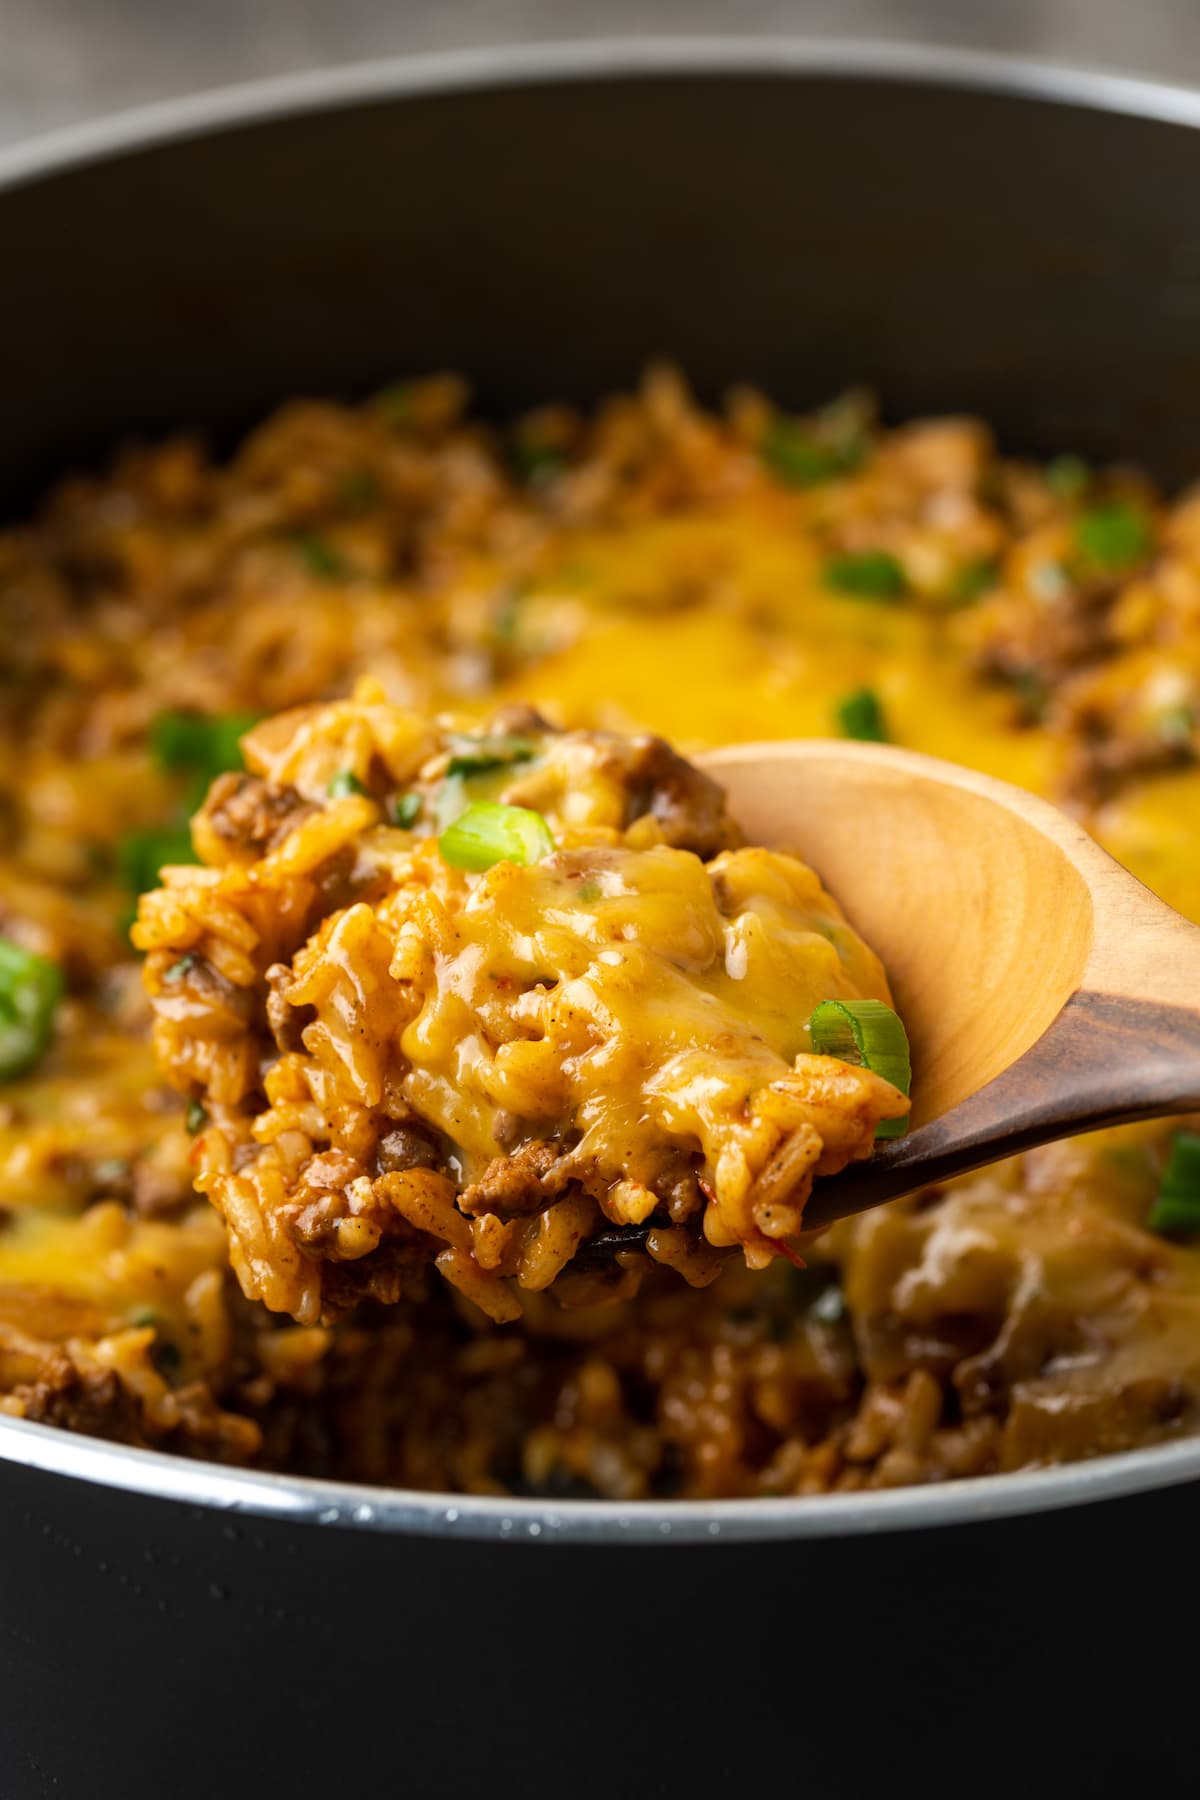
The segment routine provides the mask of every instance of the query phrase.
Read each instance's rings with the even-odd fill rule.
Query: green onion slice
[[[837,554],[828,558],[822,571],[825,585],[837,592],[859,598],[887,601],[902,599],[908,591],[907,579],[901,563],[890,553],[881,550]]]
[[[390,809],[392,821],[397,826],[404,829],[411,829],[416,823],[422,811],[422,799],[419,794],[410,791],[398,795],[393,798]]]
[[[1149,1230],[1164,1234],[1192,1235],[1200,1232],[1200,1134],[1179,1130],[1173,1134],[1168,1160],[1157,1195],[1147,1220]]]
[[[825,1000],[816,1007],[808,1021],[813,1050],[874,1071],[907,1096],[911,1087],[911,1064],[909,1044],[903,1023],[891,1007],[874,998],[852,1001]],[[907,1132],[908,1118],[885,1120],[876,1129],[877,1139],[898,1138]]]
[[[554,840],[543,816],[534,810],[491,802],[474,802],[439,836],[439,849],[443,859],[454,867],[479,872],[505,860],[524,867],[536,862],[554,851]]]
[[[259,720],[260,714],[241,713],[213,716],[181,710],[171,710],[159,714],[150,725],[150,744],[159,765],[165,770],[190,773],[197,780],[201,798],[217,775],[243,767],[239,740]]]
[[[875,691],[865,686],[842,697],[836,704],[836,716],[841,733],[844,737],[862,741],[884,743],[890,741],[882,705]]]
[[[331,798],[342,798],[354,795],[364,795],[367,790],[352,769],[345,768],[336,772],[329,782],[327,792]]]
[[[532,739],[514,734],[483,734],[479,735],[455,734],[450,738],[451,756],[447,768],[448,775],[472,775],[531,760],[536,753],[537,745]]]
[[[54,961],[28,951],[9,939],[0,936],[0,1080],[12,1079],[29,1071],[43,1055],[52,1038],[55,1013],[63,992],[63,973]]]
[[[1124,569],[1144,558],[1151,547],[1151,532],[1144,513],[1129,502],[1113,501],[1089,509],[1079,516],[1075,530],[1077,547],[1090,562],[1105,570]]]

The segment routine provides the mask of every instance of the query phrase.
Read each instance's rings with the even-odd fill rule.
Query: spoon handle
[[[1039,1039],[1000,1074],[947,1112],[879,1150],[871,1160],[817,1184],[805,1211],[805,1225],[816,1228],[900,1194],[1046,1142],[1114,1124],[1200,1110],[1200,930],[1147,895],[1119,956],[1093,958],[1100,987],[1087,981],[1068,1000]]]

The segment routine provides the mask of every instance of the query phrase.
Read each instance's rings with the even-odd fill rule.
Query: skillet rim
[[[401,1535],[547,1543],[624,1544],[770,1541],[870,1535],[1017,1517],[1135,1495],[1200,1479],[1200,1439],[1144,1448],[1056,1468],[970,1478],[940,1486],[776,1499],[638,1502],[543,1500],[418,1492],[239,1469],[93,1438],[0,1414],[0,1462],[221,1512]],[[1193,128],[1200,127],[1200,88],[995,52],[874,40],[764,36],[624,37],[479,48],[350,63],[187,94],[53,130],[0,148],[0,193],[90,164],[243,127],[359,104],[496,88],[677,77],[854,78],[998,94]]]

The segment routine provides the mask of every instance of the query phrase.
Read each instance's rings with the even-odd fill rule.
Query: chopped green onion
[[[186,1129],[189,1135],[197,1135],[208,1122],[208,1116],[205,1108],[198,1100],[194,1099],[189,1101],[185,1117]]]
[[[393,429],[403,429],[413,424],[413,399],[412,384],[405,381],[397,381],[386,386],[374,395],[371,403],[373,407]]]
[[[180,981],[196,966],[198,959],[194,953],[188,952],[167,969],[162,978],[165,985],[174,985]]]
[[[885,743],[890,741],[882,705],[873,689],[864,687],[842,697],[836,704],[836,714],[841,734],[847,738],[870,742]]]
[[[391,817],[394,824],[404,829],[411,829],[417,821],[422,811],[422,797],[412,791],[393,797],[390,809]]]
[[[328,783],[327,794],[333,798],[343,798],[352,795],[362,795],[367,791],[364,785],[354,772],[348,768],[337,771]]]
[[[1045,478],[1055,496],[1061,500],[1068,502],[1080,499],[1092,480],[1092,472],[1087,462],[1074,453],[1066,453],[1054,457],[1045,466]]]
[[[981,556],[967,560],[955,572],[948,587],[947,598],[956,603],[966,603],[975,599],[995,585],[999,574],[998,564],[994,558]]]
[[[837,554],[829,557],[824,565],[823,578],[826,585],[835,591],[855,597],[890,601],[905,597],[908,586],[904,568],[895,557],[884,550]]]
[[[160,870],[165,866],[177,864],[193,864],[197,861],[189,829],[181,825],[130,834],[119,844],[117,854],[118,870],[126,887],[134,894],[144,893],[159,885]]]
[[[554,841],[543,815],[533,810],[491,802],[474,802],[439,836],[439,850],[444,860],[452,866],[476,872],[485,870],[503,860],[525,867],[552,853]]]
[[[436,791],[433,800],[434,821],[439,833],[444,831],[460,817],[470,803],[465,780],[462,775],[452,775],[443,780]]]
[[[200,798],[217,775],[243,767],[240,746],[240,738],[257,723],[260,715],[246,712],[212,716],[184,710],[171,710],[159,714],[150,725],[150,743],[159,765],[165,770],[190,774],[195,778]]]
[[[364,512],[377,504],[381,497],[380,485],[373,471],[364,468],[350,471],[344,476],[339,489],[339,498],[343,507],[355,512]]]
[[[806,426],[797,421],[776,418],[768,427],[759,445],[760,455],[772,472],[788,485],[802,487],[816,485],[852,471],[862,460],[864,446],[860,439],[849,439],[842,442],[824,441]]]
[[[1075,533],[1077,547],[1087,559],[1104,570],[1122,570],[1145,557],[1151,546],[1151,532],[1143,511],[1127,502],[1110,501],[1082,513],[1076,522]]]
[[[1157,1195],[1147,1220],[1149,1230],[1168,1235],[1194,1235],[1200,1232],[1200,1134],[1180,1130],[1173,1134],[1168,1160]]]
[[[578,890],[578,898],[581,902],[590,903],[600,898],[602,890],[598,881],[594,878],[588,877],[580,886]]]
[[[1185,702],[1163,708],[1156,716],[1154,721],[1159,737],[1165,742],[1172,745],[1183,746],[1190,744],[1197,722],[1196,709]]]
[[[513,465],[520,479],[529,485],[541,485],[560,473],[566,465],[566,456],[560,448],[541,439],[517,436],[510,446]]]
[[[0,1080],[8,1080],[28,1072],[46,1051],[53,1035],[55,1013],[63,992],[63,977],[59,966],[49,959],[29,951],[5,937],[0,937]]]
[[[130,1325],[141,1328],[157,1326],[157,1313],[152,1307],[140,1307],[130,1315]]]
[[[911,1085],[911,1061],[907,1035],[901,1021],[892,1008],[876,999],[850,1001],[826,1000],[815,1008],[808,1023],[814,1051],[872,1070],[908,1096]],[[907,1118],[884,1120],[876,1129],[877,1140],[903,1136],[907,1129]]]
[[[333,545],[325,538],[315,534],[304,534],[296,539],[296,546],[312,574],[324,580],[342,580],[354,573],[352,566],[337,547]]]
[[[480,735],[456,734],[450,738],[451,756],[447,769],[448,776],[477,774],[533,759],[538,745],[529,738],[513,734]]]

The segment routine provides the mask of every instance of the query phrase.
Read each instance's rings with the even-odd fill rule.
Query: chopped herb
[[[889,601],[903,598],[909,585],[901,563],[887,551],[865,551],[854,553],[841,553],[829,557],[824,565],[823,578],[826,585],[837,592],[861,598]]]
[[[411,829],[416,823],[421,814],[423,802],[419,793],[407,792],[393,797],[390,807],[390,812],[393,823],[404,829]]]
[[[453,867],[480,872],[504,860],[525,867],[554,852],[554,841],[543,815],[533,810],[491,802],[474,802],[439,836],[439,850],[444,860]]]
[[[193,776],[198,802],[218,775],[243,767],[239,739],[258,722],[260,714],[236,713],[212,716],[185,710],[169,710],[158,715],[150,726],[150,744],[160,767],[169,771]]]
[[[194,953],[188,952],[168,968],[162,978],[165,985],[173,985],[182,980],[196,965],[198,959]]]
[[[601,888],[599,882],[593,878],[588,878],[580,886],[578,890],[578,899],[585,903],[593,902],[601,896]]]
[[[340,484],[339,499],[344,508],[354,512],[366,511],[377,505],[381,497],[381,489],[377,478],[371,469],[358,469],[347,473]]]
[[[49,1047],[53,1034],[55,1014],[63,993],[63,975],[57,963],[25,949],[8,938],[0,937],[0,1080],[10,1080],[31,1070]]]
[[[177,864],[194,864],[197,860],[188,828],[184,824],[130,834],[119,844],[117,854],[118,869],[125,886],[134,894],[141,894],[158,886],[162,867]]]
[[[537,752],[537,744],[529,738],[511,734],[473,736],[465,734],[455,734],[450,738],[451,756],[447,769],[448,776],[479,774],[532,759]]]
[[[1162,709],[1156,716],[1155,723],[1159,735],[1166,743],[1179,746],[1187,746],[1191,741],[1196,725],[1197,717],[1195,708],[1185,703],[1180,703]]]
[[[465,781],[462,775],[455,774],[447,777],[437,788],[433,801],[434,822],[439,833],[443,832],[461,816],[470,803]]]
[[[355,573],[352,566],[336,546],[317,534],[303,534],[296,539],[296,546],[312,574],[324,580],[342,580]]]
[[[1200,1232],[1200,1134],[1179,1130],[1173,1134],[1167,1163],[1158,1192],[1147,1221],[1150,1230],[1166,1235],[1193,1236]]]
[[[413,397],[412,384],[403,380],[387,385],[374,396],[371,405],[393,429],[404,429],[413,423]]]
[[[1105,571],[1124,569],[1144,558],[1151,547],[1152,539],[1147,518],[1138,507],[1123,501],[1111,501],[1090,509],[1079,516],[1075,529],[1077,547],[1086,559]]]
[[[814,1051],[872,1070],[908,1096],[911,1084],[910,1048],[903,1024],[893,1009],[875,998],[852,1001],[823,1000],[814,1010],[808,1022]],[[876,1130],[876,1139],[893,1139],[904,1135],[909,1124],[906,1117],[881,1121]]]
[[[863,447],[859,442],[840,444],[823,441],[798,421],[774,420],[760,441],[760,455],[773,473],[789,486],[804,487],[816,485],[853,471],[862,459]]]
[[[873,402],[858,390],[840,396],[821,411],[804,419],[777,417],[770,422],[759,445],[760,455],[771,471],[789,486],[808,487],[851,472],[861,464],[869,448]]]
[[[947,596],[954,603],[966,603],[975,599],[996,585],[999,572],[998,564],[994,558],[980,556],[966,561],[955,572],[949,585]]]
[[[186,1129],[189,1135],[196,1135],[207,1125],[208,1117],[205,1107],[197,1100],[193,1099],[188,1102],[185,1119]]]
[[[137,1309],[130,1317],[130,1325],[139,1328],[152,1327],[157,1325],[158,1315],[153,1308],[146,1306]]]
[[[1044,718],[1050,697],[1048,685],[1040,674],[1033,670],[1021,670],[1012,675],[1011,681],[1021,720],[1026,724],[1039,724]]]
[[[329,781],[327,791],[331,798],[343,798],[352,795],[364,795],[367,791],[365,786],[351,769],[345,768],[337,772]]]
[[[511,444],[510,451],[514,468],[521,481],[531,485],[541,485],[552,479],[566,467],[567,458],[560,448],[541,439],[517,436]]]
[[[1046,464],[1044,473],[1047,483],[1057,498],[1066,502],[1076,501],[1082,497],[1092,480],[1092,471],[1087,462],[1076,454],[1066,453],[1055,457]]]
[[[841,734],[847,738],[870,742],[885,743],[890,741],[882,705],[873,689],[864,687],[842,697],[836,704],[836,715]]]

